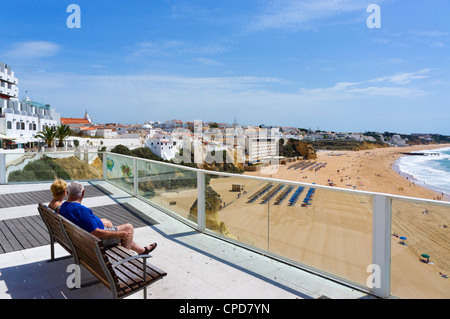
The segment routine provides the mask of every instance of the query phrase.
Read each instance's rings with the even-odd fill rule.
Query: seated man
[[[68,197],[67,201],[62,204],[59,210],[59,214],[66,218],[75,224],[99,238],[103,240],[105,247],[107,247],[121,243],[123,247],[130,249],[140,254],[148,254],[156,248],[157,244],[155,243],[146,247],[142,247],[136,244],[133,240],[134,229],[131,224],[125,224],[117,226],[113,226],[109,220],[102,220],[93,214],[92,210],[81,204],[85,191],[83,185],[74,181],[67,186],[67,191]]]

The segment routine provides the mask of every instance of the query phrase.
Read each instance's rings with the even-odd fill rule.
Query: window
[[[33,130],[36,130],[36,123],[33,123]]]
[[[11,121],[7,121],[7,129],[11,129],[12,127],[12,122]]]
[[[16,129],[20,130],[20,122],[16,122]]]
[[[25,123],[21,122],[20,125],[21,127],[20,128],[21,130],[25,130]]]

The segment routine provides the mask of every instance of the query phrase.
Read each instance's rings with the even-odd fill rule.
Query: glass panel
[[[197,213],[196,209],[197,201],[197,172],[185,169],[181,166],[175,167],[163,164],[146,161],[138,159],[137,165],[138,167],[138,195],[152,202],[157,205],[161,206],[182,217],[197,223]]]
[[[306,185],[302,186],[286,184],[279,184],[283,188],[270,200],[269,211],[270,247],[269,251],[297,262],[365,286],[369,275],[367,268],[372,262],[372,196],[322,189]]]
[[[414,202],[397,199],[392,199],[392,208],[391,265],[391,295],[403,298],[419,299],[428,298],[450,298],[450,280],[448,276],[450,272],[450,206],[442,206],[419,200]]]
[[[228,177],[210,174],[209,185],[212,193],[209,197],[214,199],[214,205],[208,205],[208,196],[206,196],[207,206],[207,228],[219,234],[308,266],[365,286],[369,275],[367,268],[372,262],[372,211],[373,203],[372,196],[362,194],[329,190],[295,184],[273,182],[264,180],[243,178],[238,176]]]
[[[103,172],[102,155],[96,152],[59,152],[33,153],[32,152],[19,154],[5,154],[6,166],[6,175],[8,183],[25,182],[35,182],[52,181],[57,178],[61,178],[65,180],[84,180],[103,179]]]
[[[124,156],[119,154],[107,153],[106,156],[106,164],[107,172],[106,177],[109,182],[116,186],[125,190],[130,193],[134,193],[134,158]]]
[[[260,204],[262,199],[273,186],[271,183],[255,179],[243,178],[236,176],[231,177],[219,175],[206,174],[206,180],[205,204],[206,210],[206,228],[219,234],[239,241],[251,246],[264,250],[268,250],[268,207],[266,203]]]

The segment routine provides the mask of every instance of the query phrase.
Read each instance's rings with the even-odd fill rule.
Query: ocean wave
[[[429,186],[440,192],[447,194],[450,194],[450,148],[446,148],[442,149],[420,151],[420,153],[437,153],[440,155],[416,156],[411,156],[409,155],[403,156],[398,160],[396,164],[400,172],[410,176],[418,182],[424,183],[424,186]]]

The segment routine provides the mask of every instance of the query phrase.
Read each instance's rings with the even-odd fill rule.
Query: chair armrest
[[[131,256],[116,262],[114,264],[110,265],[114,268],[122,264],[123,263],[139,258],[143,258],[145,262],[147,257],[148,258],[152,256],[146,254],[144,255],[137,255]]]
[[[144,255],[139,255],[131,256],[116,262],[110,266],[112,266],[112,268],[115,268],[120,265],[131,260],[137,259],[139,258],[143,258],[144,265],[143,268],[143,278],[142,278],[147,284],[147,268],[146,259],[152,256],[146,254]]]

